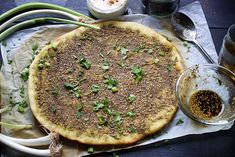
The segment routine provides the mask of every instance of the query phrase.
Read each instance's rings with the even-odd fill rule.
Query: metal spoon
[[[209,63],[216,64],[216,63],[209,55],[205,50],[198,42],[196,39],[197,37],[197,31],[195,26],[192,20],[186,15],[180,12],[176,12],[172,17],[171,21],[173,26],[174,26],[176,35],[177,35],[182,39],[186,41],[191,42],[198,46],[198,48],[202,51],[200,51],[201,53],[205,58],[208,62]]]

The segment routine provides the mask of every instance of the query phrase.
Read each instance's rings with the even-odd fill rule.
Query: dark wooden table
[[[140,157],[144,156],[147,157],[151,156],[155,157],[166,157],[170,156],[179,157],[184,157],[188,156],[193,157],[235,157],[235,125],[229,130],[206,134],[200,135],[192,135],[179,138],[171,140],[167,142],[158,143],[126,150],[122,150],[117,152],[118,155],[128,157]],[[235,23],[235,0],[200,0],[207,20],[217,52],[219,53],[223,38],[229,26]],[[70,8],[83,13],[89,15],[86,6],[86,0],[37,0],[43,2],[49,2],[62,5],[66,7]],[[14,7],[20,4],[27,2],[34,1],[32,0],[0,0],[0,14],[1,14]],[[129,0],[129,6],[133,13],[144,13],[143,6],[142,8],[141,0]],[[180,6],[183,6],[189,3],[193,2],[193,0],[181,0]],[[1,151],[5,152],[10,150],[4,146],[0,144]],[[95,156],[112,156],[112,153],[103,153]]]

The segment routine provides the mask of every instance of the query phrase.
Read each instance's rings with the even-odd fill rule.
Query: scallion
[[[20,12],[31,9],[31,10],[34,9],[51,9],[63,11],[69,13],[73,15],[78,16],[84,17],[88,19],[93,20],[93,19],[89,17],[75,11],[64,7],[53,4],[47,3],[36,2],[32,2],[30,3],[26,3],[12,9],[6,12],[0,16],[0,21],[2,21],[9,18],[11,16]]]
[[[37,18],[25,21],[15,25],[6,30],[0,34],[0,41],[4,40],[5,38],[13,33],[18,30],[29,26],[32,25],[43,23],[45,23],[49,21],[54,21],[61,22],[69,24],[73,24],[77,25],[91,28],[95,29],[99,29],[99,27],[91,24],[88,24],[80,22],[64,19],[59,18],[47,17],[43,17],[41,18]]]

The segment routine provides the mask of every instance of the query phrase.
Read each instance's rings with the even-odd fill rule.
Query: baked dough
[[[176,81],[180,72],[184,69],[179,53],[173,43],[150,28],[133,22],[127,22],[109,21],[96,24],[102,28],[99,30],[92,30],[87,28],[81,27],[56,39],[42,49],[42,50],[36,57],[30,67],[29,86],[28,91],[31,109],[37,120],[44,126],[50,130],[58,133],[67,139],[74,140],[85,144],[102,145],[109,145],[132,144],[142,139],[146,136],[157,132],[170,122],[176,113],[177,109],[174,90]],[[82,71],[87,78],[75,86],[80,90],[81,97],[75,97],[73,89],[65,89],[64,83],[69,81],[72,85],[77,83],[75,77]],[[104,83],[104,76],[108,76],[117,79],[117,87],[118,91],[113,92],[107,88],[107,84]],[[143,71],[142,78],[137,82],[132,70],[133,66],[141,67]],[[108,105],[94,112],[94,102],[103,102],[103,99],[108,99]],[[81,66],[81,56],[89,60],[91,67],[87,69]],[[99,92],[93,93],[89,92],[93,84],[99,85]],[[102,69],[102,64],[108,60],[109,62],[109,69]],[[132,93],[135,97],[131,103],[128,98]],[[56,96],[52,94],[54,87],[58,87]],[[82,107],[76,108],[76,105],[82,103]],[[43,64],[42,69],[38,64]]]

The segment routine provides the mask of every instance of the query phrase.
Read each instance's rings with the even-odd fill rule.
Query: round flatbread
[[[104,145],[108,145],[129,144],[134,143],[146,136],[154,133],[160,130],[170,122],[177,110],[175,95],[175,84],[179,74],[183,69],[180,56],[173,43],[169,42],[167,39],[148,27],[132,22],[125,22],[109,21],[96,24],[102,28],[99,30],[90,29],[81,27],[69,33],[64,35],[47,45],[42,50],[36,57],[30,67],[29,86],[29,98],[32,111],[37,120],[44,126],[50,130],[56,132],[69,139],[78,141],[85,144]]]

